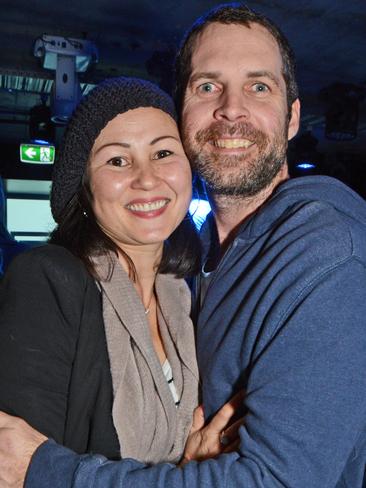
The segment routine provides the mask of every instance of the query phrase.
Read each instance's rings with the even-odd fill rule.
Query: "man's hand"
[[[32,456],[35,451],[48,438],[43,435],[34,429],[21,419],[0,412],[0,488],[19,488],[23,487],[25,476]]]
[[[239,444],[238,431],[239,427],[244,423],[244,419],[242,418],[233,423],[230,422],[234,414],[241,405],[244,396],[244,392],[239,392],[217,412],[210,422],[205,427],[204,422],[204,414],[202,406],[197,407],[194,412],[192,427],[186,443],[184,454],[180,466],[182,466],[192,460],[200,461],[214,457],[224,452],[230,452],[236,450]]]

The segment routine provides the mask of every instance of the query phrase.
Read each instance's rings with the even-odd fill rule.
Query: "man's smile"
[[[212,141],[212,144],[217,147],[225,149],[230,149],[243,148],[247,149],[254,144],[254,142],[247,139],[235,138],[236,139],[228,138],[223,138],[221,139],[217,139]]]

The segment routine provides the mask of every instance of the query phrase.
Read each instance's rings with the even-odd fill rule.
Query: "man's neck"
[[[231,196],[209,194],[209,197],[216,223],[220,244],[224,250],[234,239],[240,225],[269,199],[276,187],[281,183],[289,178],[288,168],[286,163],[273,180],[270,185],[257,194],[251,197]]]

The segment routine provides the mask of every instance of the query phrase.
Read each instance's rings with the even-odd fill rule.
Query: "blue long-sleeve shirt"
[[[166,463],[151,467],[129,460],[110,462],[99,456],[79,456],[49,441],[39,448],[33,458],[27,477],[26,488],[65,487],[81,488],[136,487],[196,488],[200,487],[287,488],[361,488],[363,484],[366,449],[366,205],[360,197],[336,180],[324,177],[306,177],[287,181],[279,187],[267,203],[243,224],[231,246],[219,264],[208,287],[197,325],[197,348],[203,391],[204,412],[209,418],[233,393],[243,388],[247,391],[244,402],[245,424],[240,430],[241,444],[238,452],[200,463],[190,462],[182,470]],[[208,224],[203,232],[203,242],[208,249],[211,237]]]

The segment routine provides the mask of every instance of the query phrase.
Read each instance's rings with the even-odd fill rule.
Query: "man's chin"
[[[252,165],[248,162],[244,167],[237,162],[233,163],[220,161],[219,165],[202,166],[198,165],[194,170],[206,183],[209,191],[212,195],[245,198],[252,197],[258,194],[263,190],[270,185],[283,166],[284,160],[273,159],[271,165],[267,161],[257,166],[254,160]]]
[[[246,181],[241,174],[238,178],[238,175],[227,175],[226,173],[224,178],[222,173],[218,173],[207,175],[203,175],[201,174],[203,179],[206,183],[208,191],[215,195],[229,196],[233,196],[246,195],[248,191],[247,187],[248,185]]]

